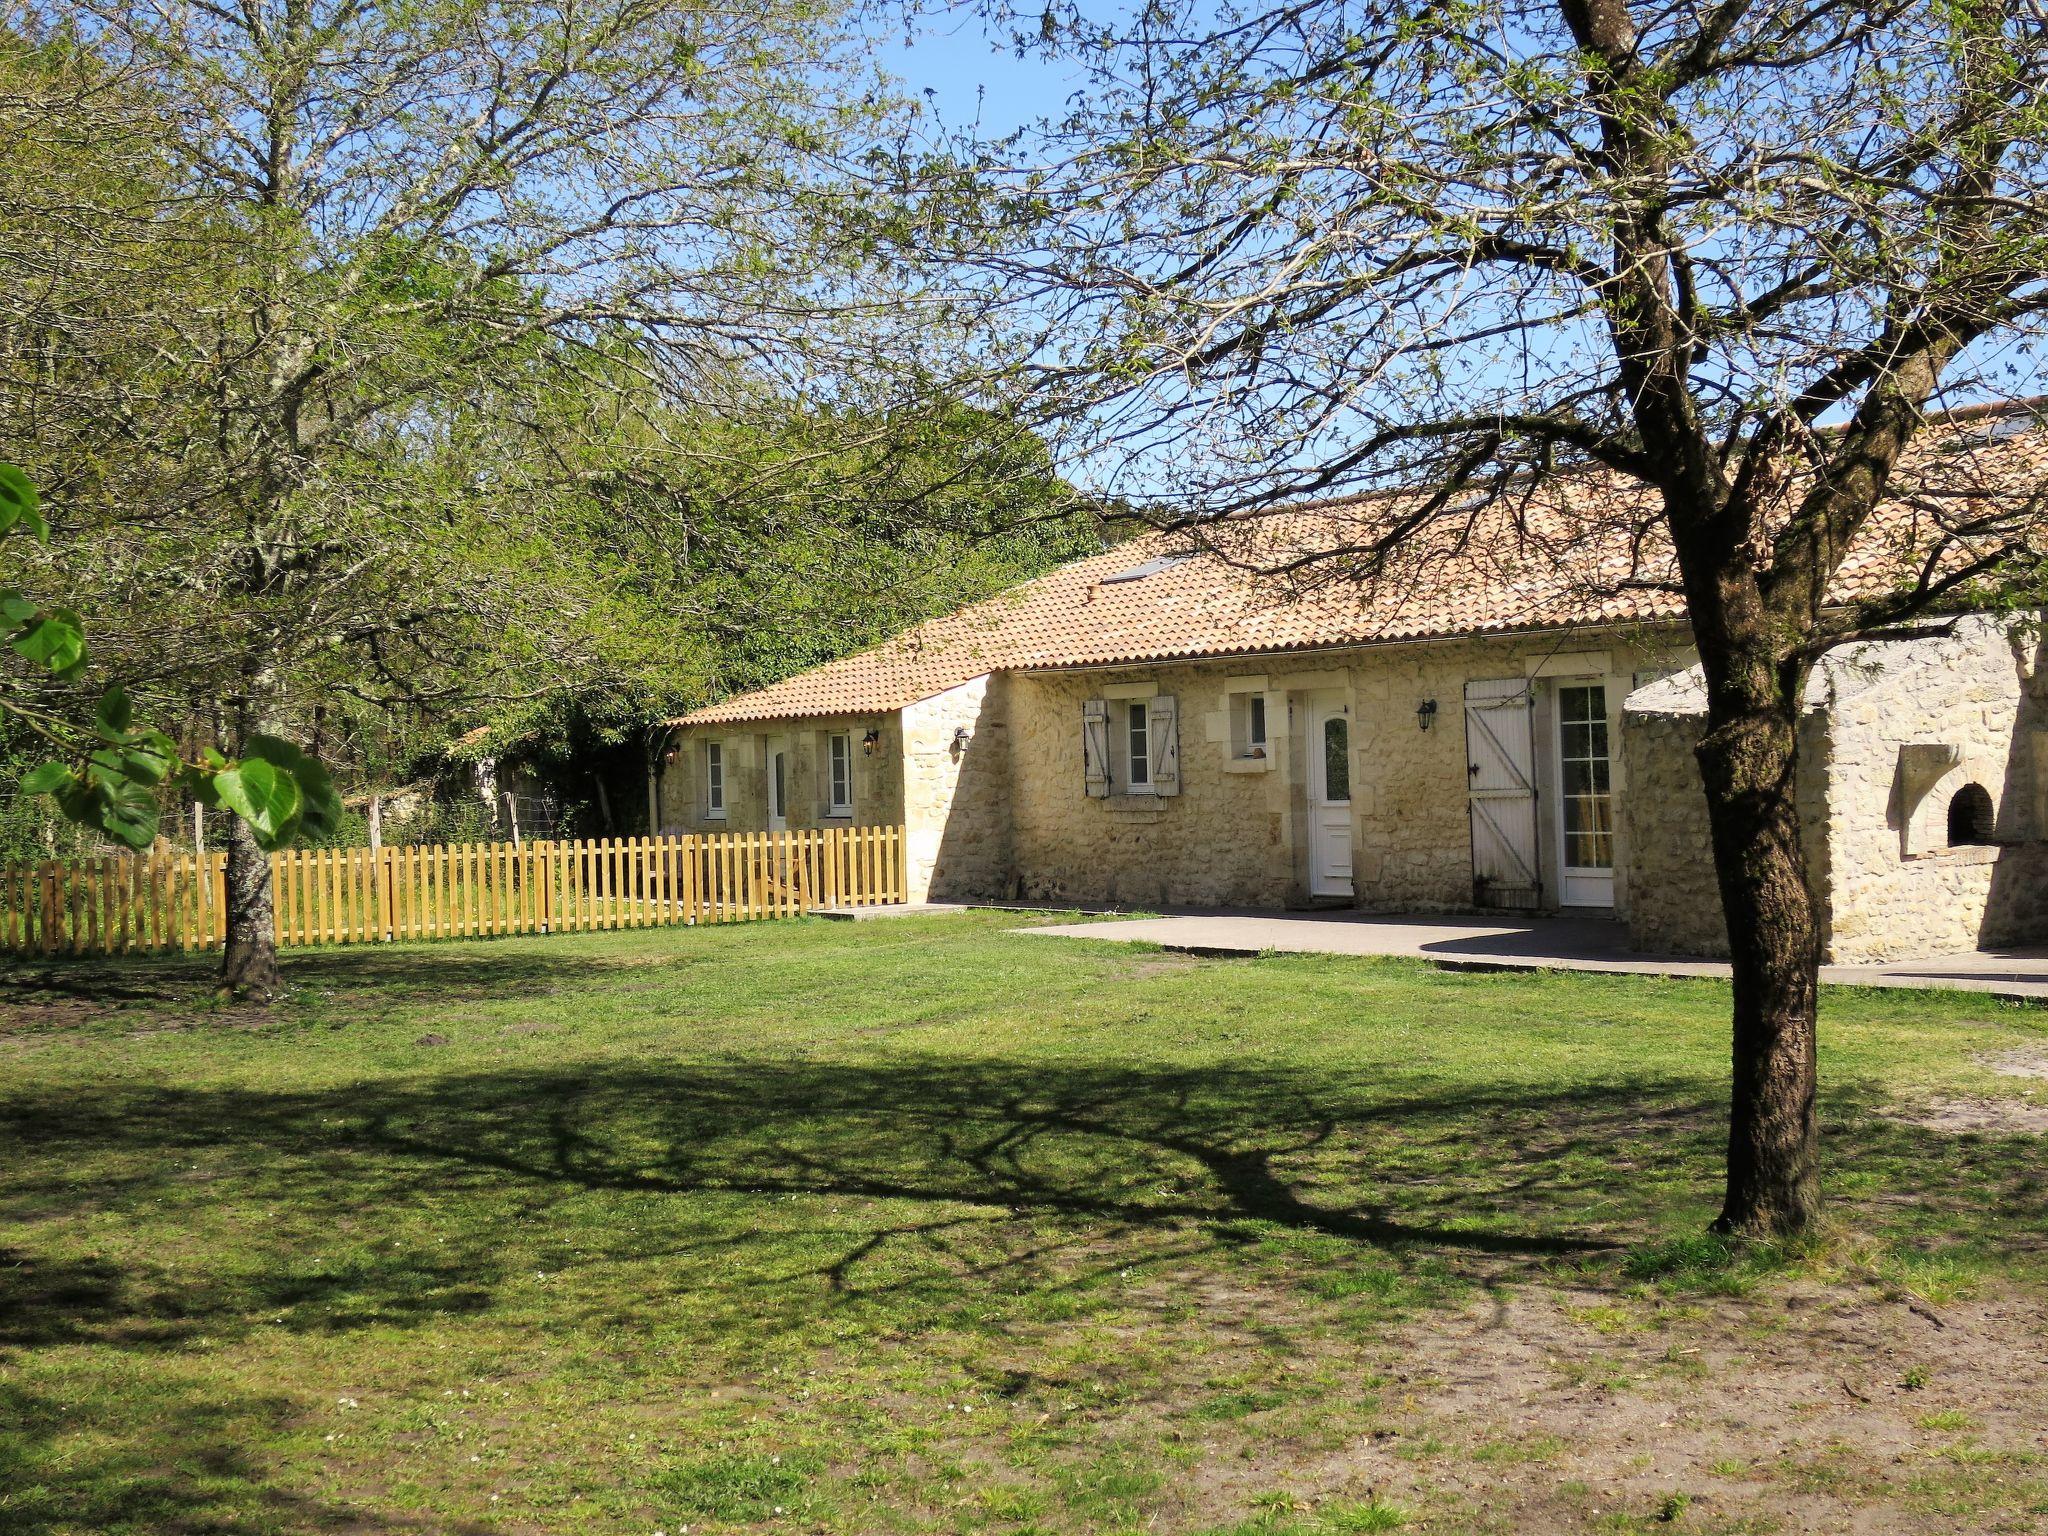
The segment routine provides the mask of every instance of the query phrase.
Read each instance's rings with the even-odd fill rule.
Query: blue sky
[[[929,92],[933,105],[949,125],[960,126],[978,122],[985,136],[1003,135],[1039,116],[1057,111],[1078,82],[1061,65],[1049,64],[1036,55],[1020,59],[988,29],[981,17],[970,10],[925,16],[907,44],[903,28],[896,28],[883,47],[881,63],[917,93]]]

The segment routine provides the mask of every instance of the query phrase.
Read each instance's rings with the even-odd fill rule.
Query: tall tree
[[[1045,142],[988,149],[972,196],[1009,213],[1009,246],[956,252],[993,276],[986,296],[1037,338],[1027,371],[1070,427],[1065,453],[1167,520],[1256,511],[1289,498],[1399,485],[1417,489],[1383,524],[1314,554],[1329,575],[1372,581],[1395,550],[1471,528],[1475,507],[1544,478],[1584,474],[1616,487],[1639,564],[1621,580],[1676,587],[1704,670],[1708,713],[1698,755],[1734,969],[1732,1121],[1722,1227],[1745,1235],[1797,1232],[1820,1208],[1815,1109],[1818,930],[1793,797],[1797,717],[1810,667],[1831,645],[1886,630],[2025,558],[2036,487],[1973,480],[1969,453],[1916,482],[1916,575],[1876,601],[1835,602],[1832,580],[1900,479],[1936,408],[2021,395],[2037,384],[2036,325],[2048,295],[2048,36],[2034,7],[2011,0],[1911,0],[1847,8],[1825,0],[1299,0],[1270,5],[1148,0],[1127,24],[1035,9],[1020,41],[1080,59],[1091,82]]]
[[[274,733],[309,687],[338,679],[404,696],[430,684],[447,691],[469,641],[511,635],[531,666],[562,632],[532,620],[603,600],[595,583],[575,584],[550,528],[589,540],[584,487],[524,471],[569,456],[531,431],[532,404],[570,390],[590,404],[578,431],[652,412],[720,414],[759,399],[859,398],[917,318],[917,293],[887,259],[886,207],[871,194],[860,152],[889,129],[889,104],[837,3],[679,0],[259,0],[236,6],[27,0],[9,8],[10,31],[91,61],[43,106],[72,110],[37,132],[48,164],[107,137],[123,147],[119,165],[53,196],[68,237],[25,248],[44,281],[9,285],[4,323],[36,344],[10,349],[0,396],[12,419],[51,425],[15,450],[71,525],[104,538],[103,579],[151,587],[191,620],[138,665],[212,674],[227,748]],[[240,826],[230,842],[228,984],[259,995],[276,987],[267,862]],[[653,425],[635,453],[688,454]]]

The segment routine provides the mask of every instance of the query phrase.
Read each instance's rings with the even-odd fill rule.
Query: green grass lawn
[[[814,922],[321,952],[289,958],[290,997],[267,1016],[212,1005],[204,961],[15,967],[0,998],[0,1531],[23,1532],[1241,1531],[1762,1529],[1795,1496],[1951,1529],[2042,1529],[2048,1503],[2041,1457],[1981,1434],[1982,1410],[1941,1397],[1946,1341],[1931,1342],[1899,1421],[1917,1460],[1895,1475],[1793,1440],[1783,1461],[1718,1465],[1719,1484],[1621,1503],[1573,1459],[1609,1454],[1530,1409],[1455,1398],[1441,1341],[1523,1297],[1563,1298],[1533,1370],[1547,1393],[1678,1392],[1733,1328],[1765,1349],[1792,1292],[1835,1306],[2020,1304],[2048,1279],[2041,1135],[1932,1133],[1884,1113],[1932,1099],[2018,1100],[2048,1083],[1993,1074],[1982,1059],[2045,1046],[2048,1015],[1960,995],[1830,991],[1823,1014],[1823,1116],[1835,1231],[1803,1252],[1732,1257],[1699,1236],[1715,1209],[1726,1075],[1726,988],[1693,980],[1451,975],[1408,962],[1289,957],[1217,962],[1011,932],[1015,914]]]

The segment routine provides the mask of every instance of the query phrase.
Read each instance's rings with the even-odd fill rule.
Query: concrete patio
[[[1418,958],[1449,970],[1563,970],[1658,976],[1726,977],[1730,971],[1724,962],[1630,951],[1624,925],[1611,919],[1583,916],[1415,917],[1328,912],[1216,911],[1099,920],[1019,929],[1026,934],[1154,944],[1165,949],[1201,955],[1248,956],[1274,952]],[[2048,1002],[2048,948],[2017,951],[1980,951],[1872,966],[1826,966],[1821,973],[1825,983],[1906,989],[1955,989],[2032,1002]]]

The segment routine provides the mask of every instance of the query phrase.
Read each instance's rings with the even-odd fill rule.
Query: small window
[[[1135,700],[1128,705],[1127,787],[1134,793],[1151,787],[1149,729],[1149,700]]]
[[[1349,803],[1349,747],[1348,718],[1332,714],[1323,721],[1323,800],[1331,805]]]
[[[1994,843],[1994,806],[1988,791],[1978,783],[1967,783],[1956,791],[1947,807],[1947,841],[1950,846],[1990,845]]]
[[[1232,755],[1239,759],[1262,759],[1268,756],[1268,746],[1265,696],[1262,692],[1248,691],[1231,694]]]
[[[705,758],[706,818],[723,818],[726,813],[723,743],[718,741],[708,741],[705,745]]]
[[[852,807],[851,778],[851,751],[850,736],[846,734],[835,734],[829,737],[829,770],[830,812],[836,815],[850,815]]]

